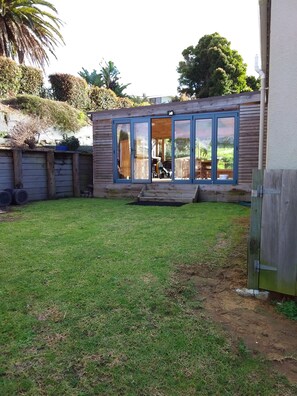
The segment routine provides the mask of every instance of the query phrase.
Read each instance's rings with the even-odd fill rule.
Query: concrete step
[[[147,201],[148,202],[188,202],[188,203],[197,201],[198,189],[199,187],[196,185],[183,185],[164,183],[155,183],[144,186],[141,192],[138,197],[138,200],[143,202]]]
[[[187,198],[179,196],[175,196],[157,197],[159,196],[154,197],[140,196],[139,198],[138,196],[138,201],[143,202],[167,202],[186,203],[192,203],[193,201],[193,199],[187,197]]]
[[[165,182],[161,183],[155,183],[147,184],[146,187],[149,190],[180,190],[195,191],[197,187],[197,185],[193,184],[176,184]]]
[[[171,191],[159,190],[144,190],[142,193],[143,196],[165,196],[165,197],[172,194],[179,196],[191,197],[193,196],[193,192],[184,191],[176,190]]]

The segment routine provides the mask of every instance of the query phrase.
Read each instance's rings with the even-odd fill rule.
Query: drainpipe
[[[265,74],[262,69],[259,68],[258,63],[258,56],[256,56],[255,63],[255,70],[259,75],[261,83],[260,94],[260,116],[259,137],[259,141],[258,162],[258,168],[259,170],[263,169],[263,158],[264,136],[264,130],[265,108],[265,86],[266,78]]]

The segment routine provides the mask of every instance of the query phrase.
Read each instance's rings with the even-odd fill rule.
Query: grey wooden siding
[[[18,184],[28,192],[29,201],[43,200],[53,198],[71,197],[80,195],[80,190],[84,190],[88,185],[93,184],[93,167],[92,154],[87,154],[68,152],[55,152],[51,150],[26,150],[22,151],[18,150],[0,149],[0,189],[11,188],[15,188]]]
[[[0,154],[0,190],[2,190],[8,188],[13,188],[14,184],[13,161],[12,151],[5,151],[1,153]]]
[[[251,222],[249,242],[249,248],[248,287],[256,289],[258,288],[295,296],[297,296],[297,246],[296,242],[297,228],[296,216],[294,215],[297,211],[297,196],[296,192],[297,178],[297,170],[268,170],[261,171],[257,169],[254,173],[253,186],[253,192],[262,191],[261,194],[253,194],[251,212]]]
[[[240,121],[239,144],[239,175],[238,179],[239,183],[244,183],[251,184],[252,180],[252,169],[257,168],[258,166],[258,158],[259,136],[260,107],[259,104],[252,104],[248,105],[242,105],[240,108]]]
[[[55,156],[55,170],[56,192],[56,197],[59,198],[69,197],[73,196],[73,186],[72,163],[72,157],[68,154],[60,154],[60,153]]]
[[[22,156],[23,183],[23,187],[28,193],[30,201],[42,200],[47,199],[47,181],[46,162],[46,158],[43,153],[33,152],[24,152]]]

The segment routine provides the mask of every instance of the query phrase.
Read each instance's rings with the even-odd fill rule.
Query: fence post
[[[22,188],[23,186],[23,178],[22,159],[22,151],[20,150],[15,149],[11,152],[13,152],[13,162],[14,182],[14,188]]]
[[[260,186],[263,186],[263,170],[254,169],[253,173],[252,192],[251,205],[250,230],[248,246],[248,288],[253,289],[258,289],[259,285],[259,274],[258,270],[255,265],[256,262],[260,262],[261,225],[262,203],[262,197],[260,193]]]
[[[73,193],[74,197],[80,197],[80,192],[79,173],[79,153],[73,153],[72,162],[73,183]]]
[[[47,177],[48,197],[49,199],[53,199],[56,197],[56,193],[55,174],[55,159],[54,152],[52,151],[47,151],[46,156]]]

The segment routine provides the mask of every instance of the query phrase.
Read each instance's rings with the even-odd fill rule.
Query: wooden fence
[[[250,238],[249,243],[248,287],[254,289],[258,288],[295,296],[297,295],[297,183],[297,170],[267,170],[263,171],[255,171],[253,177]]]
[[[7,188],[23,188],[28,192],[29,200],[32,201],[68,197],[78,197],[87,186],[93,184],[93,158],[92,154],[88,154],[75,152],[64,152],[49,150],[22,150],[0,149],[0,190]]]

